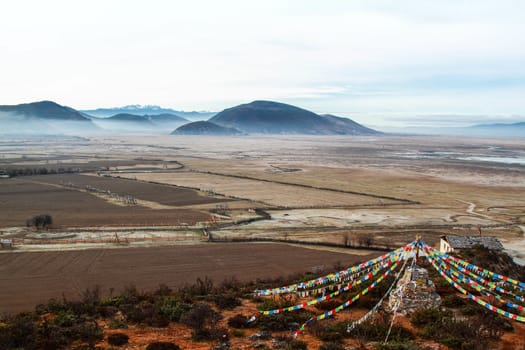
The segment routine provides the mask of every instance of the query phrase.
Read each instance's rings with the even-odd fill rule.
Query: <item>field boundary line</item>
[[[375,198],[380,199],[384,199],[397,201],[402,202],[406,204],[422,204],[418,201],[414,201],[407,199],[399,198],[391,196],[385,196],[362,192],[346,190],[337,189],[326,187],[320,187],[311,185],[301,184],[283,181],[266,179],[242,175],[228,174],[221,173],[209,171],[204,171],[192,169],[189,169],[189,173],[190,172],[205,174],[228,177],[242,179],[285,185],[300,187],[319,190],[363,196]]]

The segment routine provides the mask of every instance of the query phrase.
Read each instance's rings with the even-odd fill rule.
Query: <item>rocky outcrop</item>
[[[403,315],[410,314],[418,309],[425,308],[432,308],[439,307],[441,303],[441,297],[436,293],[434,283],[428,278],[428,271],[424,268],[415,265],[412,267],[408,268],[393,291],[391,292],[387,309],[393,312],[397,308],[396,313]]]

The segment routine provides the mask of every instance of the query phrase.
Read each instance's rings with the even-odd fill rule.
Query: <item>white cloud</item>
[[[122,1],[81,2],[61,1],[23,1],[4,4],[0,18],[0,73],[1,103],[16,103],[45,98],[81,108],[134,103],[155,104],[188,109],[220,109],[236,103],[265,98],[280,99],[325,112],[351,111],[365,115],[394,113],[504,113],[525,114],[525,106],[519,97],[525,92],[525,67],[521,64],[525,58],[525,26],[521,18],[525,5],[523,1],[386,1],[184,1]]]

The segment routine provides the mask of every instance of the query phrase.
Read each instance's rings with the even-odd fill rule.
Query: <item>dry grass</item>
[[[521,231],[517,226],[525,224],[525,206],[522,199],[525,187],[525,166],[463,160],[470,156],[525,157],[525,142],[521,140],[458,139],[441,137],[351,137],[269,136],[238,137],[112,136],[81,140],[47,140],[36,142],[0,142],[0,149],[6,156],[0,162],[26,164],[59,161],[64,164],[82,161],[119,170],[154,171],[147,173],[112,174],[191,187],[247,199],[228,202],[233,217],[242,218],[247,207],[290,207],[283,211],[271,212],[277,220],[228,229],[227,234],[266,235],[294,235],[318,240],[333,239],[344,231],[373,234],[377,238],[404,234],[409,241],[416,229],[435,235],[447,233],[477,233],[477,225],[483,226],[483,232],[511,239],[516,238]],[[189,203],[177,202],[177,197],[168,195],[169,187],[159,186],[159,191],[147,195],[153,188],[145,188],[137,198],[143,200],[142,205],[158,210],[164,206],[190,207],[200,211],[207,211],[215,207],[216,202]],[[421,203],[408,205],[384,197],[393,197]],[[134,186],[141,187],[142,182],[128,181]],[[314,207],[315,211],[290,211]],[[359,192],[366,195],[359,195],[337,191]]]
[[[175,172],[173,173],[133,174],[139,180],[151,181],[195,188],[200,190],[219,194],[230,197],[247,199],[270,206],[279,207],[331,207],[342,206],[379,205],[383,203],[398,203],[396,201],[338,192],[308,188],[304,187],[246,179],[235,177],[189,172]]]

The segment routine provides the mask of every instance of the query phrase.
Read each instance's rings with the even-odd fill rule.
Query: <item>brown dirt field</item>
[[[31,178],[41,182],[56,184],[71,182],[81,186],[90,185],[104,190],[108,190],[121,195],[131,195],[138,199],[153,201],[161,204],[173,206],[182,206],[214,203],[227,201],[228,199],[208,197],[201,195],[196,191],[191,189],[142,182],[120,178],[91,176],[76,174],[67,174],[63,175],[49,175]]]
[[[133,284],[140,290],[153,290],[163,283],[172,288],[195,282],[196,278],[207,276],[218,282],[226,278],[233,276],[242,281],[249,281],[259,278],[273,278],[301,272],[330,268],[339,262],[348,266],[357,262],[364,261],[381,254],[360,256],[309,249],[281,244],[206,244],[202,245],[95,250],[23,253],[4,253],[0,255],[0,312],[14,312],[32,309],[36,304],[45,302],[50,298],[60,298],[63,293],[69,298],[78,298],[85,289],[99,285],[106,296],[111,287],[118,291],[124,287]]]
[[[463,212],[467,206],[458,200],[474,202],[479,210],[500,204],[504,207],[520,204],[520,198],[523,193],[523,187],[513,186],[512,181],[516,179],[523,181],[525,170],[507,169],[503,166],[491,167],[492,174],[486,168],[479,169],[472,165],[456,164],[450,167],[447,178],[439,176],[433,167],[443,166],[443,160],[437,160],[425,168],[421,161],[413,160],[409,167],[402,159],[380,160],[384,165],[371,164],[367,166],[344,166],[313,165],[309,162],[300,163],[296,162],[283,163],[290,167],[299,167],[301,171],[289,173],[269,171],[271,160],[237,159],[233,160],[201,159],[181,158],[181,162],[189,168],[235,175],[255,177],[262,179],[286,182],[387,196],[417,201],[421,202],[423,207],[432,208],[457,209]],[[498,183],[500,173],[507,174],[508,179]],[[495,182],[491,186],[478,182],[483,180]],[[452,181],[452,177],[456,180],[462,176],[463,181]],[[339,157],[344,160],[345,154],[341,153]],[[379,160],[371,158],[370,162]]]
[[[112,204],[101,198],[72,189],[59,188],[55,186],[32,183],[33,180],[41,181],[46,179],[44,175],[39,177],[25,177],[9,179],[0,182],[0,227],[24,226],[27,219],[40,214],[50,214],[53,218],[55,226],[97,226],[120,225],[179,225],[183,223],[190,224],[209,220],[209,214],[185,209],[167,209],[155,210],[139,206],[131,206],[125,207]]]
[[[316,207],[351,206],[390,203],[398,203],[398,201],[376,198],[360,195],[330,191],[276,183],[217,175],[191,172],[177,172],[173,173],[150,173],[121,175],[143,180],[196,188],[206,191],[211,191],[222,195],[251,200],[273,206],[296,207]]]

